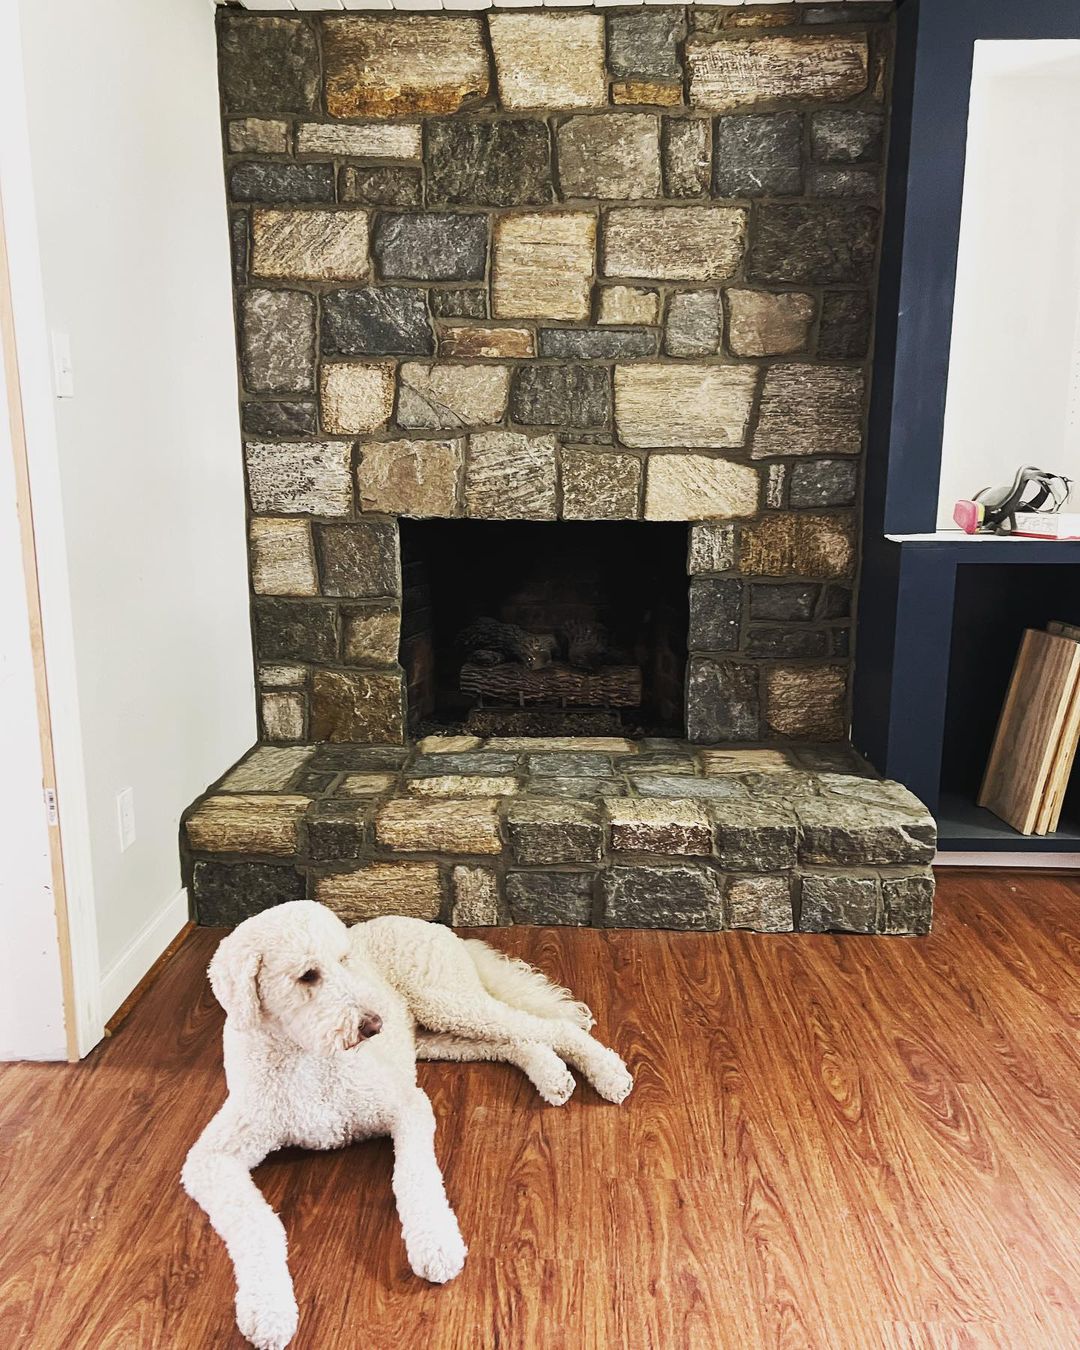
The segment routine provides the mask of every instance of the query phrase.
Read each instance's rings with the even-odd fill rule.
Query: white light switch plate
[[[126,788],[116,795],[119,836],[121,851],[125,851],[135,842],[136,836],[134,794],[133,788]]]

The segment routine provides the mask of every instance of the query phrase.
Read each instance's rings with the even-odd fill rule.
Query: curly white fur
[[[447,928],[404,917],[379,918],[349,929],[325,907],[310,901],[281,904],[247,920],[222,941],[209,967],[210,984],[227,1014],[223,1041],[228,1098],[189,1152],[181,1177],[186,1192],[202,1206],[230,1252],[236,1278],[236,1320],[243,1335],[260,1350],[280,1350],[293,1338],[298,1316],[282,1223],[254,1185],[249,1172],[270,1152],[288,1145],[324,1150],[376,1135],[391,1135],[395,1156],[392,1184],[410,1267],[421,1277],[441,1284],[458,1274],[467,1255],[434,1152],[435,1119],[428,1099],[416,1083],[415,1058],[506,1061],[520,1067],[547,1102],[560,1106],[575,1088],[567,1063],[580,1070],[609,1101],[622,1101],[633,1083],[620,1058],[586,1033],[593,1020],[590,1011],[525,963],[507,958],[479,941],[461,941]]]

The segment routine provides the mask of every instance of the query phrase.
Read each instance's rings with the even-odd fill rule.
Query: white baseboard
[[[102,1018],[107,1021],[116,1011],[189,920],[189,904],[186,889],[182,887],[144,926],[101,979],[100,1001]]]

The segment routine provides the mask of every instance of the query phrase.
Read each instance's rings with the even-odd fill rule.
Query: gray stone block
[[[713,186],[714,195],[728,197],[799,194],[802,189],[802,118],[797,112],[720,117],[716,123]]]
[[[711,144],[710,121],[702,118],[682,118],[664,117],[662,128],[662,152],[664,185],[667,196],[680,198],[701,196],[709,191],[711,171]]]
[[[719,300],[716,292],[708,290],[679,292],[672,296],[668,306],[664,338],[664,350],[672,356],[694,356],[715,354],[719,348],[721,323]]]
[[[744,784],[729,777],[698,777],[689,775],[678,770],[634,775],[633,782],[637,795],[690,800],[729,800],[749,804],[749,792]]]
[[[442,280],[481,280],[485,276],[488,224],[486,216],[430,212],[398,214],[383,213],[378,218],[374,238],[373,250],[382,276],[393,279]]]
[[[526,756],[529,774],[538,777],[574,777],[611,778],[612,764],[610,757],[599,753],[581,752],[544,752]]]
[[[686,35],[682,9],[651,10],[645,10],[609,15],[607,21],[607,44],[608,66],[612,75],[619,78],[678,79],[682,73],[678,57],[678,43]]]
[[[418,755],[406,768],[406,777],[439,777],[449,775],[505,776],[517,773],[520,767],[520,759],[517,755],[495,752],[442,752]]]
[[[426,153],[428,180],[428,201],[432,204],[458,204],[482,206],[542,205],[552,198],[549,136],[545,123],[536,120],[473,121],[444,119],[427,122]]]
[[[234,286],[242,286],[247,280],[249,245],[250,245],[248,212],[241,210],[230,213],[230,250],[232,277]]]
[[[929,813],[909,814],[873,804],[872,793],[859,798],[845,799],[834,794],[798,802],[796,809],[801,831],[799,854],[803,863],[834,866],[870,866],[930,862],[936,850],[936,827]],[[870,786],[864,779],[854,779],[859,784]]]
[[[333,202],[335,198],[335,171],[332,163],[309,163],[252,161],[234,165],[229,172],[229,195],[234,201],[268,203],[320,203]]]
[[[850,359],[866,357],[869,347],[872,312],[870,296],[866,291],[827,291],[823,298],[817,351],[821,357]]]
[[[603,198],[623,200],[658,197],[661,185],[659,123],[654,116],[638,113],[607,112],[600,116],[587,115],[570,117],[556,131],[559,187],[561,196],[566,200]]]
[[[810,459],[792,466],[789,500],[792,507],[845,506],[854,503],[857,481],[857,464],[851,460]]]
[[[507,826],[513,858],[517,864],[546,866],[577,862],[599,862],[601,857],[603,832],[597,808],[585,802],[553,799],[541,800],[523,798],[511,801],[507,815]]]
[[[932,924],[935,883],[933,872],[929,868],[906,876],[883,875],[881,880],[883,905],[882,932],[893,935],[924,935],[930,931]]]
[[[558,357],[574,359],[612,359],[651,355],[657,350],[657,335],[646,329],[616,329],[602,328],[580,329],[546,329],[539,330],[539,356],[544,357]]]
[[[513,923],[544,925],[586,925],[590,923],[593,903],[594,874],[566,872],[512,872],[507,873],[505,889],[507,903]]]
[[[730,877],[727,888],[728,927],[763,932],[790,932],[794,927],[791,878],[785,875]]]
[[[288,400],[245,402],[242,409],[243,432],[248,435],[263,437],[294,437],[314,434],[317,429],[316,405],[312,402]]]
[[[314,532],[322,594],[349,598],[396,596],[399,590],[397,529],[395,523],[366,521],[339,525],[315,524]]]
[[[684,930],[714,930],[723,928],[723,901],[719,874],[707,864],[680,863],[667,865],[615,867],[602,874],[603,920],[607,926],[642,928],[668,928]]]
[[[321,343],[323,355],[333,354],[346,355],[381,354],[422,355],[434,352],[434,343],[423,293],[407,288],[386,286],[378,289],[370,288],[342,289],[329,292],[322,297]]]
[[[808,196],[833,198],[876,199],[881,190],[881,179],[878,169],[861,166],[823,166],[815,165],[808,168],[806,190]]]
[[[687,692],[687,723],[689,740],[699,743],[721,743],[729,741],[755,741],[761,738],[761,710],[757,668],[749,665],[695,656],[690,659]]]
[[[336,606],[312,602],[265,598],[256,600],[254,607],[256,648],[260,661],[332,661],[337,657],[338,643]]]
[[[237,13],[225,13],[219,19],[219,72],[224,105],[228,112],[268,113],[279,115],[290,112],[306,112],[315,108],[319,86],[319,55],[314,29],[301,19],[276,18]]]
[[[736,799],[723,802],[714,802],[709,808],[714,827],[716,852],[723,870],[734,872],[782,872],[795,866],[797,854],[797,821],[794,811],[780,800],[741,800]],[[768,775],[773,780],[781,775]]]
[[[529,784],[529,794],[534,797],[555,797],[578,800],[618,797],[626,794],[626,789],[623,783],[615,779],[584,777],[536,777]]]
[[[799,929],[809,932],[841,931],[872,934],[881,930],[881,903],[880,884],[877,875],[803,873],[801,879],[801,909]]]
[[[688,643],[692,651],[732,651],[738,648],[742,605],[743,583],[736,579],[723,579],[696,576],[691,579],[689,598],[689,620]]]
[[[281,903],[303,899],[305,895],[305,877],[292,867],[252,862],[211,862],[202,860],[194,862],[192,892],[198,923],[207,926],[234,926],[250,916]]]
[[[748,629],[744,650],[747,656],[758,659],[781,658],[816,658],[828,656],[831,651],[830,635],[827,631],[801,628],[790,628],[753,626]]]
[[[434,290],[430,293],[431,312],[437,317],[456,317],[485,318],[487,313],[487,294],[485,289],[456,289]]]
[[[820,602],[818,608],[818,615],[819,619],[832,620],[846,618],[851,615],[852,595],[852,590],[849,586],[837,584],[828,584],[823,588]]]
[[[812,152],[816,159],[837,163],[879,162],[882,154],[884,119],[880,113],[849,109],[829,109],[812,114],[810,121],[810,136]]]
[[[756,213],[748,273],[750,280],[767,283],[803,283],[821,285],[850,282],[864,284],[871,280],[874,266],[880,212],[873,207],[841,202],[795,204],[769,203],[760,205]]]
[[[246,388],[258,392],[303,392],[313,388],[315,364],[315,300],[311,295],[300,291],[253,289],[242,293],[240,310],[242,363]]]
[[[422,202],[423,184],[420,170],[394,165],[372,167],[349,165],[344,168],[341,178],[341,201],[384,206],[419,206]]]
[[[790,621],[807,620],[813,618],[819,595],[820,587],[813,584],[787,584],[755,583],[750,586],[750,617],[757,620]]]
[[[308,817],[306,824],[309,857],[316,862],[326,861],[331,862],[359,859],[364,856],[368,825],[372,814],[372,803],[363,799],[348,801],[339,798],[318,803]]]
[[[610,374],[605,368],[592,367],[532,365],[519,367],[514,375],[511,390],[511,414],[516,422],[536,426],[565,426],[581,428],[607,426],[611,416]]]

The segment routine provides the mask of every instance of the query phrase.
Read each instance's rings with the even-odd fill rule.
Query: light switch
[[[75,395],[73,367],[69,334],[53,330],[51,335],[54,379],[54,390],[56,398],[73,398]]]

